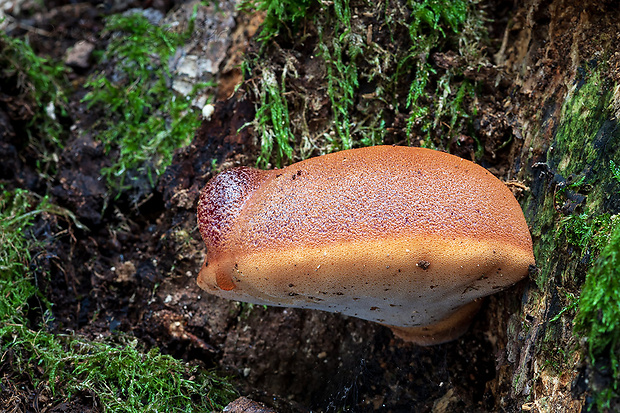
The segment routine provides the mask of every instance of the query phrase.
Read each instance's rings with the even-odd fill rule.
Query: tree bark
[[[521,315],[509,318],[506,354],[510,367],[500,367],[499,381],[510,387],[510,396],[518,400],[527,411],[581,411],[586,407],[614,410],[618,408],[616,391],[605,403],[591,404],[599,392],[614,386],[618,379],[609,369],[610,357],[602,355],[594,367],[588,353],[589,343],[573,330],[575,317],[581,306],[577,299],[581,293],[584,281],[600,250],[590,239],[575,238],[577,220],[586,225],[604,225],[610,215],[617,214],[620,208],[619,184],[613,176],[612,166],[619,161],[618,97],[619,39],[620,10],[616,2],[554,0],[546,2],[534,1],[524,2],[510,19],[500,52],[495,56],[498,63],[514,81],[514,94],[506,99],[517,124],[513,134],[522,137],[523,143],[515,161],[515,177],[530,188],[523,192],[522,205],[534,239],[538,271],[531,276],[524,295]],[[603,228],[594,228],[603,238]]]
[[[590,342],[574,332],[574,320],[581,308],[578,299],[615,224],[611,217],[620,210],[620,185],[612,166],[620,165],[619,138],[616,115],[620,110],[618,82],[620,78],[620,8],[615,1],[573,0],[527,1],[518,4],[490,3],[485,7],[501,42],[485,80],[495,95],[477,114],[480,134],[510,136],[509,152],[489,150],[484,142],[484,162],[509,181],[522,206],[533,237],[538,269],[512,290],[490,297],[469,332],[457,341],[425,349],[395,339],[388,330],[378,325],[338,315],[304,310],[240,306],[214,297],[203,297],[201,303],[189,307],[197,314],[192,325],[204,328],[212,346],[218,350],[218,364],[238,375],[244,393],[284,412],[302,409],[367,411],[386,409],[408,411],[521,411],[580,412],[590,408],[611,411],[618,408],[616,393],[605,393],[618,380],[613,374],[613,347],[599,353],[593,364]],[[211,121],[204,123],[191,146],[179,154],[163,179],[162,192],[174,222],[195,222],[195,215],[180,204],[176,194],[186,191],[195,202],[199,189],[211,176],[211,159],[251,165],[259,151],[248,128],[235,132],[254,116],[250,103],[257,105],[261,78],[253,72],[244,89],[259,90],[254,95],[243,90],[229,101],[219,103]],[[303,40],[272,48],[271,62],[263,63],[297,74],[290,79],[278,76],[278,87],[284,88],[291,119],[306,142],[309,124],[320,130],[328,125],[330,101],[325,97],[325,85],[306,73],[313,67],[321,74],[321,63],[308,57],[317,43],[308,24]],[[404,144],[406,119],[398,118],[398,109],[382,142]],[[454,147],[461,156],[474,155],[473,139],[461,135]],[[434,56],[438,67],[450,66],[456,57],[448,53]],[[364,120],[354,118],[357,105],[350,105],[350,125],[363,125]],[[309,102],[316,104],[315,119],[309,118]],[[180,172],[192,179],[179,181]],[[610,395],[605,401],[596,397],[604,393]],[[374,40],[380,26],[376,21]],[[192,283],[193,294],[200,295]]]

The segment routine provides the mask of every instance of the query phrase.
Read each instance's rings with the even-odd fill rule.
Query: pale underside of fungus
[[[207,257],[198,277],[198,286],[213,294],[228,299],[260,304],[326,310],[388,325],[398,337],[423,345],[436,344],[454,339],[466,331],[481,302],[481,298],[507,288],[528,275],[528,267],[534,264],[531,237],[520,206],[505,185],[481,166],[449,154],[422,148],[379,146],[344,151],[306,160],[282,169],[266,171],[242,167],[220,173],[207,184],[201,194],[198,210],[200,232],[207,246]]]

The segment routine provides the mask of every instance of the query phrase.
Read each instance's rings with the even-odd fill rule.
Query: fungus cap
[[[229,299],[260,304],[316,309],[340,313],[385,324],[403,339],[424,345],[440,343],[456,338],[465,331],[479,307],[481,298],[507,288],[528,275],[528,267],[534,264],[531,237],[521,209],[511,192],[503,183],[479,165],[443,152],[411,147],[378,146],[344,151],[309,159],[278,170],[265,171],[244,167],[224,171],[208,182],[201,194],[198,210],[199,229],[207,247],[207,256],[198,278],[199,286],[212,294]]]

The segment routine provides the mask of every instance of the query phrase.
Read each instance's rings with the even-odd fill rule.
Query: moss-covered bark
[[[618,377],[616,353],[619,349],[617,339],[619,301],[615,274],[610,274],[616,246],[607,242],[617,226],[614,216],[620,209],[620,186],[615,168],[620,160],[620,131],[616,117],[618,109],[618,38],[616,33],[620,10],[610,2],[556,1],[548,2],[528,1],[514,14],[505,35],[502,51],[497,57],[515,84],[513,103],[523,144],[514,164],[517,178],[529,187],[521,201],[531,229],[539,271],[532,276],[523,300],[521,317],[512,319],[508,347],[518,350],[514,356],[515,366],[500,379],[512,382],[511,395],[522,402],[525,408],[544,411],[578,411],[583,407],[616,410]],[[579,322],[577,335],[573,324],[577,313]],[[601,250],[606,252],[597,260]]]
[[[309,8],[305,17],[264,43],[255,43],[246,65],[248,78],[235,98],[218,106],[211,122],[204,123],[192,146],[179,155],[165,177],[164,197],[181,223],[194,219],[177,201],[174,194],[186,191],[194,196],[210,176],[206,159],[241,159],[243,164],[285,164],[304,157],[347,147],[381,143],[427,145],[473,159],[510,183],[521,202],[533,236],[538,269],[521,285],[490,298],[467,334],[455,342],[423,349],[397,340],[384,327],[337,315],[287,309],[241,307],[206,296],[196,310],[207,315],[195,325],[206,330],[211,344],[221,352],[216,361],[236,374],[244,393],[277,406],[283,412],[296,410],[291,400],[318,411],[581,411],[585,408],[614,410],[616,376],[616,275],[617,215],[620,205],[617,111],[620,52],[616,27],[620,14],[615,2],[573,1],[468,3],[468,16],[455,32],[447,26],[425,24],[421,34],[427,41],[431,29],[443,30],[446,36],[434,33],[433,42],[416,44],[408,27],[415,21],[412,9],[431,11],[447,2],[429,1],[421,2],[322,2]],[[336,22],[335,6],[344,4],[351,12],[349,26]],[[293,154],[274,149],[280,132]],[[254,120],[253,127],[244,127],[235,145],[229,139],[241,125]],[[341,135],[344,116],[350,128]],[[416,105],[406,103],[413,90]],[[178,177],[192,176],[191,185]],[[264,79],[278,87],[267,88]]]

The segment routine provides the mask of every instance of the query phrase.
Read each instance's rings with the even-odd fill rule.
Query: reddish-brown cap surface
[[[201,195],[198,213],[200,230],[207,247],[207,261],[199,276],[198,284],[208,291],[227,298],[258,303],[320,309],[343,313],[407,329],[437,324],[451,318],[459,319],[458,310],[479,298],[511,285],[527,275],[529,265],[534,263],[531,238],[521,208],[504,184],[479,165],[445,153],[420,148],[381,146],[340,152],[303,161],[280,170],[262,171],[249,168],[237,168],[222,173],[208,183]]]

